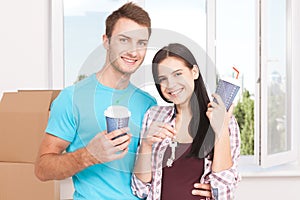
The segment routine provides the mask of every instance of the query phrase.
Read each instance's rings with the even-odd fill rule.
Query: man
[[[40,147],[35,167],[36,176],[42,181],[53,180],[60,180],[72,176],[75,190],[74,199],[102,200],[113,199],[138,199],[132,193],[130,187],[131,174],[135,159],[135,155],[139,139],[139,133],[143,117],[147,109],[156,104],[155,99],[137,88],[130,83],[130,77],[139,67],[143,62],[146,52],[146,48],[150,34],[151,21],[147,13],[143,9],[132,3],[127,3],[106,18],[106,32],[103,36],[103,44],[106,50],[106,58],[104,66],[101,70],[76,84],[64,89],[52,104],[50,116],[45,136]],[[111,105],[122,105],[128,107],[131,112],[129,127],[120,129],[107,133],[105,123],[104,110]],[[114,138],[125,133],[129,133],[121,137]]]

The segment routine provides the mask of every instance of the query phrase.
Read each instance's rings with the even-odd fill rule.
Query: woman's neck
[[[190,143],[194,140],[193,139],[189,133],[189,126],[192,116],[191,110],[178,108],[177,109],[175,128],[177,132],[176,139],[179,143]]]

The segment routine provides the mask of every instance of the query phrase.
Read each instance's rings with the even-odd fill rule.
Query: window
[[[290,1],[286,0],[266,0],[261,2],[261,68],[260,72],[261,80],[261,125],[260,136],[261,140],[260,149],[261,153],[260,164],[263,166],[269,166],[293,160],[296,157],[295,144],[291,130],[291,106],[291,95],[290,91],[291,85],[291,13]]]
[[[206,55],[207,25],[206,0],[192,0],[187,3],[183,1],[163,0],[165,1],[157,0],[145,0],[144,8],[149,14],[151,18],[152,28],[152,34],[149,42],[147,54],[144,63],[145,67],[139,70],[132,76],[132,80],[136,80],[136,77],[141,77],[141,72],[143,72],[144,79],[140,87],[147,91],[155,97],[160,105],[166,104],[160,97],[154,84],[152,78],[149,74],[152,74],[151,67],[152,58],[157,51],[164,46],[175,42],[185,44],[194,54],[201,71],[205,75],[208,73],[205,67],[209,61]],[[193,25],[197,22],[197,26]],[[150,76],[152,80],[148,80]]]
[[[239,123],[241,134],[242,143],[241,146],[241,155],[254,155],[254,101],[257,96],[255,91],[256,73],[257,64],[255,62],[257,58],[256,53],[256,34],[257,30],[256,25],[256,4],[254,0],[246,0],[242,1],[234,0],[216,0],[216,62],[217,74],[220,78],[233,76],[232,66],[236,67],[240,72],[238,80],[240,86],[240,90],[236,98],[235,116]]]
[[[87,0],[63,0],[63,24],[64,30],[63,34],[64,38],[64,86],[68,86],[73,84],[80,79],[85,77],[99,70],[103,66],[105,58],[105,50],[102,44],[102,36],[105,31],[105,20],[112,10],[116,9],[128,1],[124,0],[113,1],[105,0],[101,1]]]
[[[204,0],[194,0],[187,2],[176,1],[138,0],[136,2],[148,11],[152,19],[152,24],[155,29],[154,34],[172,33],[172,36],[157,45],[154,39],[150,42],[150,47],[143,65],[150,65],[153,56],[157,49],[170,42],[180,42],[180,39],[189,40],[191,47],[195,44],[199,45],[209,56],[204,59],[200,59],[200,66],[207,66],[202,71],[212,92],[216,82],[216,75],[220,77],[232,76],[234,65],[240,72],[240,82],[241,88],[235,103],[237,108],[242,109],[235,112],[236,117],[243,119],[242,132],[242,152],[245,158],[250,158],[260,165],[266,167],[294,160],[296,156],[295,133],[291,129],[291,117],[289,113],[293,110],[291,106],[291,28],[291,0],[214,0],[210,1]],[[82,75],[87,75],[96,71],[102,66],[104,58],[95,60],[95,56],[104,55],[101,38],[104,31],[104,20],[110,12],[126,2],[128,0],[109,1],[73,0],[52,0],[52,43],[53,47],[51,52],[53,68],[49,72],[53,82],[53,88],[62,88],[72,84]],[[145,70],[136,74],[133,78],[138,86],[150,92],[159,99],[156,90],[150,80],[146,83],[149,71]],[[143,77],[143,83],[138,82],[138,77]]]
[[[216,0],[216,64],[219,77],[226,76],[231,76],[231,71],[230,67],[234,66],[240,70],[241,91],[235,113],[240,123],[242,143],[241,153],[248,157],[254,157],[258,164],[265,167],[281,164],[296,159],[296,152],[293,137],[291,130],[290,117],[291,101],[290,97],[291,49],[290,4],[288,0],[261,0],[257,1],[251,0],[240,1],[236,0]]]
[[[167,0],[166,1],[154,0],[149,1],[145,0],[135,1],[146,10],[150,14],[153,30],[148,46],[147,54],[142,67],[132,76],[132,82],[139,87],[147,91],[157,98],[160,104],[164,104],[155,88],[151,74],[151,65],[152,59],[157,50],[171,42],[182,42],[191,49],[196,51],[199,47],[203,50],[196,55],[205,54],[205,59],[201,59],[202,57],[197,60],[202,69],[206,71],[206,56],[205,52],[206,48],[206,0],[192,0],[187,4],[187,2]],[[70,0],[64,0],[63,7],[64,62],[64,86],[72,85],[76,81],[97,71],[103,66],[105,58],[105,51],[102,45],[102,35],[105,31],[105,19],[111,12],[127,2],[126,0],[112,1],[106,1],[80,0],[76,1]],[[192,25],[196,20],[197,26]]]

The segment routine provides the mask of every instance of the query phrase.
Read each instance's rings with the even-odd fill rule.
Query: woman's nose
[[[167,88],[170,89],[174,88],[176,84],[176,82],[172,76],[168,78],[167,84]]]

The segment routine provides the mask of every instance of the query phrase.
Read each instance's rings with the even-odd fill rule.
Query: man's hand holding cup
[[[86,147],[88,151],[93,157],[97,159],[98,163],[104,163],[123,158],[128,151],[128,146],[131,139],[131,135],[126,133],[129,131],[128,124],[131,113],[126,107],[122,106],[111,106],[106,109],[104,113],[106,120],[107,131],[103,131],[95,136]]]

